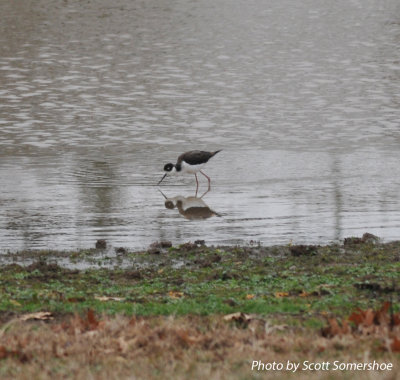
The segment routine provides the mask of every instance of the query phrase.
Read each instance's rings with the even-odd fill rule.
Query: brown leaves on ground
[[[0,346],[0,360],[8,358],[18,359],[21,363],[27,362],[29,359],[28,355],[18,349],[8,349],[4,346]]]
[[[365,310],[359,309],[355,310],[346,320],[341,321],[341,322],[334,318],[328,318],[328,326],[322,329],[322,335],[329,338],[350,334],[354,336],[373,336],[380,339],[383,345],[383,348],[393,352],[400,352],[400,313],[394,314],[391,310],[391,302],[384,302],[380,309],[376,310],[370,309]],[[350,326],[349,322],[352,322],[353,326]]]
[[[59,333],[63,331],[77,335],[82,333],[91,332],[102,329],[105,325],[105,321],[98,320],[93,310],[89,309],[86,313],[84,317],[80,316],[81,315],[76,314],[68,320],[64,321],[59,324],[52,325],[52,328],[55,333]]]
[[[53,319],[52,313],[50,312],[37,312],[33,313],[30,313],[21,315],[19,318],[21,321],[34,320],[48,320]]]
[[[0,364],[4,359],[2,375],[6,378],[15,378],[14,373],[21,373],[20,379],[40,378],[45,379],[58,378],[77,379],[142,378],[151,379],[172,378],[176,379],[193,378],[245,378],[251,376],[251,361],[261,357],[266,361],[285,361],[318,360],[321,351],[336,358],[360,358],[373,348],[375,337],[364,336],[363,346],[358,339],[341,340],[342,349],[338,350],[336,340],[322,337],[311,330],[300,330],[283,325],[278,325],[257,315],[241,313],[236,313],[222,317],[218,316],[152,317],[129,318],[119,315],[113,317],[99,316],[90,310],[84,315],[75,315],[66,319],[47,322],[37,321],[28,323],[17,318],[0,327]],[[262,377],[271,378],[277,373],[264,373]],[[243,321],[245,326],[237,326],[236,321]],[[389,351],[380,355],[391,355]],[[307,379],[314,375],[307,373]]]
[[[102,302],[113,301],[121,302],[125,300],[126,299],[121,297],[105,296],[95,296],[94,298],[97,300]]]
[[[328,326],[322,329],[322,335],[329,338],[332,337],[339,335],[349,334],[351,331],[351,329],[347,321],[345,320],[340,323],[339,323],[337,319],[333,318],[328,318]]]
[[[174,299],[178,299],[183,297],[184,295],[184,293],[179,291],[169,291],[168,295],[169,295],[170,298]]]
[[[266,319],[262,318],[257,314],[248,314],[241,312],[236,312],[224,316],[223,320],[227,322],[234,322],[237,327],[243,328],[247,328],[253,332],[257,331],[267,335],[271,334],[277,331],[282,331],[289,327],[284,324],[274,324]]]
[[[275,295],[276,298],[288,297],[289,295],[289,293],[287,292],[276,292]]]
[[[232,313],[224,316],[223,319],[228,322],[234,322],[241,326],[246,327],[247,327],[249,323],[253,320],[253,317],[249,314],[248,314],[241,312],[235,312],[237,313]]]

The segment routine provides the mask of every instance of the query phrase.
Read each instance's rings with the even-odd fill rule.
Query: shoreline
[[[130,252],[121,248],[117,250],[107,249],[105,241],[98,242],[98,248],[71,252],[51,251],[27,251],[4,255],[0,259],[0,298],[0,313],[9,310],[17,312],[42,310],[48,306],[46,310],[65,313],[90,309],[124,313],[128,315],[209,314],[215,312],[254,312],[264,314],[277,313],[282,315],[307,311],[318,316],[313,322],[320,326],[320,312],[342,315],[355,307],[377,307],[391,297],[397,304],[400,285],[400,241],[382,243],[375,235],[365,234],[360,238],[354,237],[345,239],[342,244],[320,245],[251,246],[245,247],[233,246],[206,246],[203,241],[183,244],[177,247],[166,241],[154,243],[146,251]],[[106,296],[120,301],[110,304],[110,309],[96,298]],[[215,298],[212,308],[206,308],[209,294]],[[175,309],[175,300],[179,300],[179,307]],[[77,302],[63,302],[76,299]]]
[[[7,378],[39,378],[48,379],[61,376],[68,379],[93,377],[97,379],[116,378],[180,379],[209,377],[238,379],[255,377],[262,372],[263,378],[275,378],[278,372],[273,370],[261,371],[251,368],[255,361],[269,365],[273,363],[291,363],[292,368],[300,363],[314,363],[312,369],[295,372],[298,379],[320,378],[324,374],[331,379],[342,379],[344,375],[355,380],[365,378],[366,371],[318,371],[319,363],[339,361],[346,368],[355,366],[347,363],[373,362],[388,363],[393,370],[376,371],[376,376],[386,377],[400,369],[400,299],[400,241],[383,243],[371,235],[346,239],[342,244],[234,247],[209,247],[201,243],[187,243],[175,248],[167,242],[154,243],[146,252],[121,251],[112,253],[105,248],[70,252],[50,251],[24,251],[24,266],[14,262],[0,265],[0,362],[2,374]],[[282,378],[292,378],[293,371],[283,370],[278,374]],[[82,265],[81,269],[58,264]]]
[[[188,265],[192,263],[186,260],[187,252],[191,250],[201,255],[208,250],[219,250],[226,251],[233,250],[246,252],[250,256],[292,256],[316,253],[330,249],[339,253],[346,251],[354,251],[357,246],[382,247],[396,245],[400,240],[386,241],[372,234],[364,233],[362,237],[349,237],[340,242],[332,242],[328,244],[292,244],[266,246],[256,242],[245,245],[206,245],[202,239],[194,242],[188,242],[175,246],[169,241],[157,241],[149,245],[148,249],[138,250],[131,250],[124,247],[112,247],[103,239],[98,240],[93,248],[64,250],[50,249],[40,249],[9,251],[0,254],[0,266],[15,264],[25,266],[30,265],[38,261],[55,264],[63,268],[82,270],[99,267],[112,268],[116,267],[124,269],[135,266],[139,269],[162,265],[171,265],[177,268],[183,265]]]

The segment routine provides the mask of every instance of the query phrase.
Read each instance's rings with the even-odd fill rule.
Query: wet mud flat
[[[0,270],[0,371],[4,378],[26,378],[42,374],[47,379],[61,374],[66,378],[122,378],[183,378],[240,378],[275,377],[277,371],[251,371],[253,361],[284,363],[288,361],[339,362],[369,362],[392,363],[394,369],[373,371],[374,379],[397,374],[400,363],[400,241],[384,243],[372,235],[366,234],[359,238],[347,238],[342,243],[322,246],[310,245],[209,247],[204,242],[188,243],[176,247],[168,242],[158,242],[141,252],[110,248],[105,244],[95,249],[72,252],[46,251],[28,251],[5,255]],[[279,374],[284,378],[364,378],[366,371],[299,371],[295,374],[284,370]]]

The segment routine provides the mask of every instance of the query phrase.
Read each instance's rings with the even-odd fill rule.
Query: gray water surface
[[[0,250],[92,247],[97,239],[106,238],[112,245],[140,249],[161,238],[177,243],[198,239],[217,244],[245,244],[253,240],[266,244],[323,243],[368,231],[389,240],[400,239],[400,3],[396,0],[328,1],[216,0],[77,1],[17,0],[0,3]],[[177,210],[164,208],[165,199],[155,185],[160,180],[164,163],[174,162],[179,154],[190,149],[224,150],[212,159],[204,171],[212,178],[212,189],[202,200],[220,215],[204,220],[190,220]],[[194,175],[166,179],[160,188],[168,198],[193,196],[196,189]],[[207,180],[200,175],[201,191],[207,190]]]

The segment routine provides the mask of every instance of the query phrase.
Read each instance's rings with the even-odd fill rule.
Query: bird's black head
[[[164,167],[164,171],[169,172],[171,172],[174,166],[172,163],[167,163]]]
[[[170,200],[166,200],[165,203],[165,207],[168,209],[174,209],[175,207],[174,203]]]

